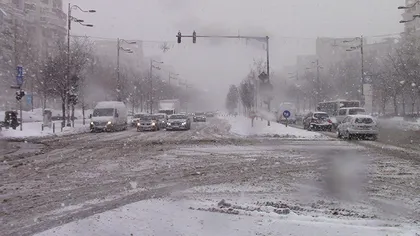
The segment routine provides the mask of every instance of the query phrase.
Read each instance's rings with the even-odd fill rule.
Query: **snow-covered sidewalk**
[[[286,127],[284,124],[280,124],[272,121],[270,122],[270,126],[267,125],[267,121],[256,118],[254,121],[254,126],[252,127],[251,123],[251,119],[243,116],[231,117],[233,116],[225,116],[223,117],[219,117],[224,119],[229,123],[231,127],[230,132],[237,135],[244,136],[255,136],[272,137],[294,139],[329,139],[323,135],[316,132],[312,132],[295,128],[290,126]]]
[[[56,136],[64,135],[80,133],[89,132],[89,124],[87,120],[85,125],[83,125],[81,120],[75,120],[75,127],[64,127],[61,132],[61,121],[52,122],[55,123],[55,132],[53,132],[53,128],[44,127],[44,129],[42,132],[42,122],[37,122],[23,123],[23,129],[21,132],[18,126],[16,130],[3,128],[0,132],[0,139],[21,138],[41,137],[58,135]]]
[[[315,216],[308,214],[295,213],[287,204],[261,200],[257,202],[243,197],[234,201],[207,197],[186,200],[174,198],[147,200],[134,203],[51,229],[35,236],[53,236],[57,235],[80,236],[89,235],[94,236],[129,235],[144,235],[165,236],[169,235],[212,236],[218,235],[231,236],[236,235],[240,236],[253,235],[282,235],[299,236],[320,235],[324,236],[335,235],[349,236],[354,235],[384,236],[382,235],[415,236],[415,230],[412,226],[406,225],[391,226],[388,222],[372,219],[352,219],[348,217],[339,217]]]

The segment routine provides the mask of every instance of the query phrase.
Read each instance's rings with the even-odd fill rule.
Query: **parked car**
[[[361,138],[365,138],[369,137],[373,140],[377,139],[379,131],[377,123],[373,117],[369,115],[353,115],[351,116],[347,116],[338,127],[337,134],[338,137],[341,138],[353,139],[355,137]]]
[[[141,116],[139,121],[137,124],[137,131],[156,131],[160,130],[160,128],[158,122],[158,117],[155,115],[144,115],[142,116]]]
[[[127,129],[128,124],[127,123],[127,110],[125,105],[123,102],[113,101],[105,101],[101,102],[98,102],[93,111],[93,113],[90,118],[91,118],[90,128],[91,132],[98,131],[112,131],[123,130]]]
[[[207,118],[206,114],[203,112],[196,112],[193,117],[193,122],[206,122],[206,118]]]
[[[348,107],[346,108],[340,108],[336,117],[336,119],[339,125],[347,116],[360,114],[364,114],[366,113],[364,108],[360,107]]]
[[[134,114],[131,121],[131,125],[132,127],[136,127],[139,122],[141,118],[142,117],[148,114],[146,113],[136,113],[138,114]]]
[[[210,118],[215,116],[214,112],[206,112],[205,116],[206,114],[206,117],[209,117]]]
[[[188,116],[187,115],[177,114],[173,114],[175,115],[170,115],[168,118],[167,127],[166,125],[166,130],[189,130],[191,127],[191,122]]]
[[[166,128],[167,118],[168,116],[164,113],[158,113],[153,115],[155,115],[156,116],[157,120],[157,121],[159,128],[163,129]]]
[[[328,114],[324,112],[309,112],[305,117],[303,121],[303,125],[304,129],[311,130],[322,130],[331,132],[332,130],[332,122]]]

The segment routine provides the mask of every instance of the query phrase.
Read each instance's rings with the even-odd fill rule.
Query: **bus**
[[[325,112],[329,115],[334,117],[338,115],[338,112],[340,108],[353,107],[360,107],[360,101],[356,100],[335,100],[337,101],[332,101],[322,102],[318,103],[317,111]]]

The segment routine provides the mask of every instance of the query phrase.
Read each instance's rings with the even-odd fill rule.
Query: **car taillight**
[[[328,122],[331,123],[332,123],[331,119],[328,119]]]

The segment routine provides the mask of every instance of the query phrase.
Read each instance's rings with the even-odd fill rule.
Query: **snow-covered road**
[[[1,156],[0,191],[2,205],[0,231],[6,235],[30,235],[71,222],[75,222],[40,235],[105,235],[107,224],[98,221],[107,218],[113,212],[125,212],[127,217],[135,218],[136,213],[128,214],[125,205],[145,200],[159,198],[165,202],[147,201],[138,209],[153,209],[156,204],[169,211],[173,209],[203,212],[214,208],[212,214],[229,214],[217,205],[223,198],[230,204],[239,205],[232,210],[240,210],[239,215],[248,216],[249,210],[263,206],[267,209],[289,209],[292,215],[326,218],[329,224],[336,219],[342,221],[337,225],[352,221],[370,221],[359,226],[360,230],[370,227],[368,231],[351,231],[358,228],[353,226],[349,231],[367,235],[376,232],[380,235],[408,232],[419,226],[420,214],[419,162],[415,159],[402,159],[395,155],[391,155],[343,141],[331,140],[303,140],[251,138],[240,137],[230,134],[227,122],[214,118],[205,123],[194,123],[191,131],[138,133],[133,130],[116,133],[83,134],[35,140],[36,145],[44,145],[42,150],[14,153]],[[189,235],[188,230],[180,231],[173,227],[161,234],[149,233],[160,224],[151,225],[147,222],[157,222],[153,218],[157,214],[150,214],[141,224],[136,220],[137,227],[116,231],[108,235],[164,235],[168,232],[179,232]],[[257,221],[244,219],[245,224],[258,230],[246,231],[250,235],[263,235],[287,231],[264,231]],[[278,219],[268,212],[263,224]],[[174,216],[164,210],[162,220],[168,220]],[[196,235],[215,235],[208,231],[196,231]],[[224,219],[236,221],[240,219],[222,216]],[[247,235],[233,230],[231,235]],[[201,224],[202,219],[190,224]],[[180,203],[184,203],[183,208],[178,208]],[[309,236],[313,231],[308,227]],[[79,231],[87,228],[92,231]]]

